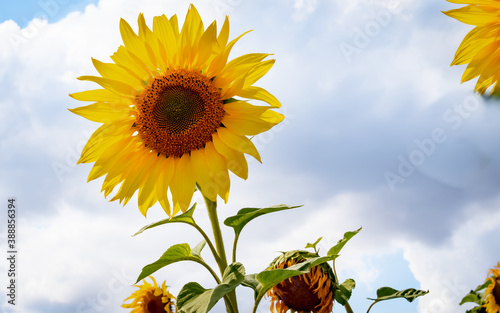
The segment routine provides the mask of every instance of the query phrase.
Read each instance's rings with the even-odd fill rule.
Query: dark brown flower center
[[[146,310],[148,310],[144,313],[165,313],[164,306],[165,308],[165,304],[161,301],[162,296],[156,296],[152,295],[148,300],[147,304],[146,305]]]
[[[211,80],[199,72],[181,69],[170,71],[160,77],[154,79],[152,83],[144,89],[137,99],[137,106],[136,127],[141,138],[146,146],[160,154],[167,156],[180,157],[185,153],[202,148],[207,142],[212,140],[212,135],[221,124],[224,112],[220,91],[213,85]]]
[[[494,282],[494,287],[492,291],[493,296],[495,300],[496,304],[500,305],[500,277],[497,277]]]
[[[289,308],[298,311],[306,311],[308,312],[312,310],[321,303],[321,301],[314,289],[318,288],[317,283],[312,285],[306,282],[306,275],[310,274],[304,274],[299,276],[295,276],[282,282],[275,287],[275,292]]]

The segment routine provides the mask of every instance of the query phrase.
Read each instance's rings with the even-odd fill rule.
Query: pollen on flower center
[[[212,135],[221,124],[224,114],[224,110],[220,92],[212,83],[210,79],[198,72],[180,69],[170,71],[160,77],[155,78],[151,84],[143,90],[137,99],[137,108],[136,125],[139,134],[145,145],[158,153],[166,156],[181,157],[184,153],[203,148],[207,142],[212,140]]]

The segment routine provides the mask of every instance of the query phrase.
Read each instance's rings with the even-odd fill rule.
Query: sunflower
[[[464,23],[476,26],[465,37],[457,50],[453,61],[451,65],[457,65],[468,64],[462,77],[461,82],[468,81],[479,76],[475,90],[483,95],[489,86],[494,85],[491,92],[492,95],[500,95],[500,86],[498,82],[500,78],[500,37],[497,35],[500,34],[500,2],[495,0],[447,0],[450,2],[460,4],[470,4],[464,7],[447,11],[443,13]]]
[[[195,189],[198,185],[203,195],[212,201],[216,201],[217,195],[227,203],[230,186],[229,171],[244,179],[248,178],[248,168],[245,153],[261,161],[259,153],[249,137],[267,131],[283,120],[284,116],[272,110],[280,107],[280,102],[266,90],[253,84],[270,70],[276,60],[265,60],[270,54],[254,53],[240,56],[228,62],[228,56],[233,46],[245,33],[229,42],[229,24],[227,16],[219,33],[215,21],[205,29],[199,14],[194,6],[190,5],[183,26],[179,29],[176,14],[169,19],[164,15],[154,17],[152,30],[147,26],[143,14],[138,17],[138,33],[136,34],[125,20],[120,20],[120,32],[124,43],[111,57],[113,63],[105,63],[91,59],[100,76],[82,76],[77,79],[98,83],[102,88],[70,94],[75,100],[95,102],[89,105],[69,110],[90,120],[103,124],[92,134],[82,152],[78,163],[94,163],[88,178],[89,182],[105,175],[102,190],[106,198],[118,184],[119,189],[110,201],[119,200],[124,206],[138,190],[138,207],[144,216],[149,208],[158,202],[169,216],[188,210]],[[265,105],[249,104],[248,99],[263,101]]]
[[[132,303],[122,305],[123,308],[129,308],[133,309],[130,313],[159,313],[163,312],[172,313],[177,312],[175,304],[172,300],[176,298],[168,292],[164,281],[161,287],[158,286],[156,280],[151,276],[149,276],[155,285],[152,285],[144,280],[142,286],[134,285],[140,289],[135,291],[131,296],[124,300],[125,301],[133,299]]]
[[[333,305],[335,281],[333,273],[330,266],[325,262],[312,268],[309,273],[304,274],[292,277],[278,284],[269,290],[266,295],[271,298],[271,304],[270,308],[272,313],[286,313],[289,309],[291,312],[310,313],[331,313]],[[310,258],[319,256],[317,254],[304,251],[295,250],[284,253],[276,258],[271,264],[269,269],[282,269],[287,268],[295,264],[303,262]]]
[[[487,313],[500,313],[500,261],[495,268],[489,270],[489,274],[491,274],[491,278],[486,279],[491,281],[485,292],[485,301],[486,299],[485,307]]]

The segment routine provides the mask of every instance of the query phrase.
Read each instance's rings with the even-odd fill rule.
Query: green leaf
[[[390,287],[382,287],[377,290],[377,299],[368,298],[368,299],[377,301],[377,302],[391,299],[402,298],[406,299],[408,302],[412,302],[416,298],[425,295],[430,291],[417,290],[412,288],[399,291]]]
[[[320,241],[321,241],[323,237],[318,238],[314,243],[306,243],[308,244],[304,247],[307,249],[308,248],[313,248],[317,253],[316,246]]]
[[[478,292],[488,287],[492,282],[492,280],[488,279],[486,282],[476,287],[475,292]]]
[[[225,295],[233,290],[242,283],[245,277],[245,269],[241,263],[233,263],[226,268],[223,275],[223,279],[221,283],[213,289],[206,289],[194,281],[184,285],[177,298],[177,304],[179,313],[206,313]]]
[[[191,253],[192,255],[200,258],[201,260],[201,252],[205,246],[206,245],[206,241],[204,240],[202,240],[199,244],[192,249]]]
[[[459,304],[460,305],[470,302],[475,303],[481,305],[482,300],[480,296],[472,291],[464,297]]]
[[[184,223],[192,225],[196,225],[194,220],[192,217],[194,211],[196,206],[196,202],[189,210],[182,214],[174,217],[173,218],[169,218],[156,222],[153,223],[149,225],[145,226],[138,231],[132,236],[135,236],[139,234],[148,229],[156,227],[164,224],[171,223]]]
[[[359,230],[354,231],[350,231],[345,233],[343,239],[339,240],[337,244],[330,249],[327,253],[328,256],[333,255],[338,255],[340,251],[348,241],[362,229],[362,228],[357,229]]]
[[[259,216],[270,213],[285,210],[296,208],[301,206],[276,205],[271,207],[259,209],[260,208],[244,208],[238,211],[236,215],[226,218],[224,222],[225,225],[233,228],[236,234],[239,235],[244,226],[249,222]]]
[[[484,301],[483,296],[484,298],[484,294],[479,292],[482,290],[488,287],[492,281],[491,280],[487,280],[486,282],[478,286],[477,286],[475,290],[472,290],[461,300],[460,305],[470,302],[475,303],[481,305]]]
[[[177,244],[172,246],[155,262],[145,266],[142,271],[137,280],[137,282],[143,279],[152,274],[158,270],[168,265],[176,262],[188,260],[198,262],[203,262],[203,260],[198,256],[192,254],[190,246],[186,242],[181,244]]]
[[[352,291],[355,287],[355,281],[352,279],[346,279],[341,285],[337,286],[336,290],[335,291],[335,300],[342,305],[345,306],[348,301],[349,300],[352,293]]]
[[[327,262],[336,258],[338,256],[325,256],[323,257],[315,257],[307,260],[284,269],[275,269],[265,270],[257,274],[247,275],[242,284],[255,290],[255,299],[254,312],[265,293],[279,283],[294,276],[308,273],[310,269],[320,264]]]

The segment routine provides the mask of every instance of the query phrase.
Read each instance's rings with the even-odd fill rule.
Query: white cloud
[[[305,19],[309,16],[314,13],[318,5],[318,0],[295,0],[293,6],[295,11],[293,15],[293,19],[297,21],[301,21]]]

